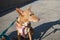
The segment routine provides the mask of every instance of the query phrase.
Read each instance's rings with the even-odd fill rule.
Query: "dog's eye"
[[[35,14],[30,14],[30,16],[31,16]]]

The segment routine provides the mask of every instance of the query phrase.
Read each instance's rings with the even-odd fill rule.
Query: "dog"
[[[16,23],[16,29],[18,33],[18,40],[21,40],[21,37],[25,38],[29,38],[29,40],[32,40],[32,37],[34,33],[33,27],[32,29],[31,25],[31,21],[36,22],[38,22],[40,19],[34,15],[35,14],[31,11],[31,7],[30,7],[24,11],[18,7],[16,7],[16,11],[17,11],[19,15],[17,20]]]

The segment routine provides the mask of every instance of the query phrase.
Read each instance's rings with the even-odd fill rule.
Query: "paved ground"
[[[23,7],[20,9],[26,10],[24,9],[28,8],[31,4],[32,6],[31,10],[41,19],[38,23],[33,23],[32,21],[32,27],[34,28],[35,32],[34,36],[34,40],[41,40],[39,39],[44,40],[60,40],[60,0],[38,0],[34,2]],[[1,17],[0,18],[0,33],[7,28],[12,21],[15,20],[15,19],[18,15],[16,11],[15,10],[11,12],[10,13],[5,15]],[[13,27],[12,27],[8,30],[6,34],[8,34],[14,31],[15,31],[15,25],[14,23]]]

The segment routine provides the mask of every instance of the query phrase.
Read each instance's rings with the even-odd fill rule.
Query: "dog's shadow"
[[[47,31],[51,28],[53,28],[53,26],[59,24],[60,26],[60,20],[56,20],[58,21],[55,21],[44,23],[34,28],[34,31],[33,40],[36,39],[42,40],[41,39]],[[8,36],[13,40],[17,40],[17,31],[15,31],[13,32]],[[53,32],[55,32],[59,30],[60,29],[55,29]],[[47,35],[47,36],[51,34],[52,33],[51,31],[51,33]],[[42,33],[44,34],[41,34]],[[45,37],[46,37],[46,36],[45,35]]]
[[[34,28],[35,33],[34,34],[33,38],[36,39],[42,40],[41,39],[47,31],[51,28],[53,28],[53,26],[59,24],[60,26],[60,20],[56,20],[58,21],[55,21],[44,23]],[[60,30],[60,29],[55,29],[55,30],[48,34],[47,36],[53,32],[56,32],[58,30]],[[45,37],[46,37],[46,36],[45,35]]]

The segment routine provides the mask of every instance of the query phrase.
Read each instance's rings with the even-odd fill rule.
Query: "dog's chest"
[[[22,27],[19,27],[17,24],[17,29],[22,36],[23,36],[27,35],[30,30],[27,26],[29,24],[27,23],[28,22],[24,23]]]

